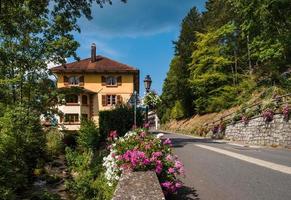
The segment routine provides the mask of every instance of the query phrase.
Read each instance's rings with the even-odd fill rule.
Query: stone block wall
[[[265,122],[263,118],[259,117],[251,119],[247,124],[241,123],[243,122],[238,122],[232,125],[227,125],[225,133],[225,138],[234,141],[239,141],[243,142],[247,144],[261,145],[270,146],[281,146],[291,148],[291,118],[288,122],[284,120],[282,114],[275,114],[273,121],[269,122]]]
[[[126,173],[122,174],[121,179],[120,179],[113,197],[112,200],[165,200],[165,197],[161,188],[159,181],[155,172],[153,171],[143,171],[139,172],[134,172]]]

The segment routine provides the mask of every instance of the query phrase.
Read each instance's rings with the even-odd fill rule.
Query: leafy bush
[[[179,161],[178,161],[176,156],[173,156],[171,148],[171,143],[170,139],[162,140],[160,134],[156,137],[141,130],[137,130],[126,133],[124,137],[116,138],[114,142],[110,147],[110,153],[104,160],[104,166],[106,170],[105,176],[108,181],[108,185],[111,186],[115,184],[117,180],[119,180],[122,171],[155,171],[158,177],[163,190],[166,194],[170,193],[174,193],[180,186],[181,188],[181,183],[176,179],[176,175],[184,174],[183,164]]]
[[[119,134],[123,134],[130,130],[132,127],[134,120],[134,113],[133,108],[128,107],[123,105],[120,106],[112,110],[104,111],[100,111],[99,114],[99,125],[101,137],[102,140],[105,140],[108,134],[111,130],[116,130]],[[143,117],[141,109],[137,109],[137,126],[142,126],[143,122]]]
[[[263,110],[270,109],[275,109],[276,107],[276,105],[274,101],[271,100],[273,99],[266,99],[268,100],[264,100],[262,103],[262,106]]]
[[[54,128],[51,128],[46,134],[46,148],[48,155],[53,156],[51,157],[56,157],[62,153],[64,149],[63,137],[61,132],[58,130]]]
[[[100,136],[99,130],[94,122],[90,120],[82,120],[81,125],[78,136],[77,140],[78,146],[84,149],[94,149],[98,147],[99,146]]]
[[[24,190],[32,181],[34,168],[36,168],[40,159],[44,159],[45,153],[44,146],[45,140],[41,125],[40,126],[39,117],[30,112],[27,109],[20,107],[6,110],[4,116],[0,118],[0,187],[0,191],[3,199],[13,199],[18,191]]]
[[[64,138],[63,140],[65,145],[71,148],[75,148],[77,144],[77,131],[76,133],[68,131],[66,132],[64,132]]]
[[[80,151],[76,151],[66,147],[66,157],[68,164],[69,170],[72,176],[72,179],[66,182],[66,187],[73,195],[74,199],[79,200],[94,200],[92,199],[100,200],[104,200],[111,199],[115,188],[109,188],[106,183],[102,166],[101,164],[102,162],[103,152],[95,152],[95,154],[92,150]]]
[[[149,92],[149,94],[148,92],[144,98],[144,104],[149,106],[150,108],[151,110],[151,108],[154,109],[161,103],[161,99],[160,98],[157,94],[156,92],[152,91]]]
[[[82,120],[81,124],[81,128],[77,134],[77,145],[75,150],[71,148],[67,147],[66,150],[66,158],[69,170],[73,179],[66,181],[66,187],[73,195],[74,199],[81,200],[90,200],[97,199],[95,200],[111,199],[113,192],[113,188],[108,188],[104,176],[102,165],[103,152],[99,147],[99,151],[96,151],[99,146],[100,138],[99,130],[98,129],[93,121],[86,120]]]
[[[176,105],[172,108],[171,113],[171,118],[174,119],[179,120],[177,119],[182,119],[185,115],[185,109],[183,107],[181,102],[180,101],[176,101],[175,104]]]

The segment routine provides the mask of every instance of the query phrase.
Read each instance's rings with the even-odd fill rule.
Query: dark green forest
[[[161,98],[163,103],[158,110],[159,115],[163,123],[172,119],[180,119],[189,117],[196,114],[202,114],[216,112],[247,102],[256,94],[261,98],[270,98],[275,95],[284,94],[291,91],[291,2],[287,0],[209,0],[206,4],[206,9],[201,14],[195,7],[190,10],[186,17],[182,20],[180,35],[177,41],[173,42],[175,50],[175,54],[171,62],[167,76],[164,82]]]

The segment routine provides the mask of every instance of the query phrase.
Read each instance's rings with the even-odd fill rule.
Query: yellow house
[[[139,92],[139,70],[135,68],[96,54],[96,48],[95,44],[92,44],[91,49],[91,57],[81,60],[52,68],[51,71],[57,76],[57,87],[61,90],[63,90],[67,93],[63,104],[58,106],[58,108],[64,115],[57,117],[60,129],[67,130],[78,130],[80,127],[80,121],[81,117],[91,119],[95,121],[98,125],[99,111],[110,109],[114,108],[117,104],[127,103],[134,91]]]

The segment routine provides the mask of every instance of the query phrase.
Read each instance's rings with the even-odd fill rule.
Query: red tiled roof
[[[92,63],[90,58],[85,59],[78,61],[70,63],[68,63],[64,65],[51,68],[51,71],[56,73],[61,72],[95,72],[99,73],[110,72],[138,72],[138,69],[118,62],[102,56],[98,55],[97,57],[96,55],[96,61]]]

